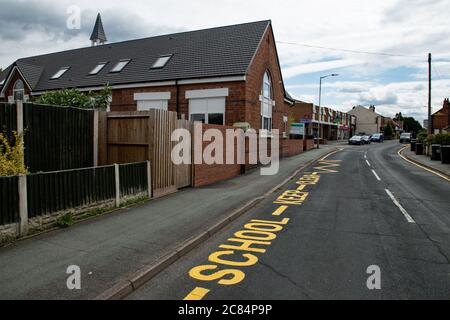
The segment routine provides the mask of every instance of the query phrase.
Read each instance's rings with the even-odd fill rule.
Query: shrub
[[[433,142],[435,138],[436,137],[432,134],[428,134],[430,135],[427,135],[426,140],[426,144],[429,145],[433,144],[435,142]]]
[[[417,136],[417,141],[421,143],[424,143],[427,138],[428,134],[426,130],[423,130],[419,132]]]
[[[23,134],[19,135],[17,132],[13,132],[12,139],[8,139],[7,134],[0,133],[0,176],[9,176],[23,174],[28,174],[28,171],[25,165],[24,158],[24,145]]]
[[[39,104],[43,104],[59,106],[67,106],[86,109],[93,109],[97,108],[102,109],[106,109],[108,105],[111,93],[111,89],[109,86],[105,86],[99,93],[91,92],[85,94],[76,89],[64,89],[59,91],[55,91],[47,92],[41,96],[38,97],[34,102]]]
[[[447,134],[436,134],[433,141],[433,144],[446,145],[450,145],[450,133],[445,133]]]

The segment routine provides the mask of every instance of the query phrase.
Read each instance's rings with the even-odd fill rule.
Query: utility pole
[[[432,61],[432,57],[431,53],[429,53],[428,58],[428,79],[429,83],[428,88],[429,86],[428,99],[428,133],[431,134],[433,133],[433,126],[431,112],[432,111],[431,108],[432,98],[431,94],[432,86],[432,69],[431,71],[432,65],[431,66]]]

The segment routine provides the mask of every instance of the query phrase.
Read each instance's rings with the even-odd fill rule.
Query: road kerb
[[[132,284],[131,281],[127,280],[123,280],[112,287],[103,292],[103,293],[95,298],[95,300],[120,300],[124,298],[128,295],[132,293],[134,289]]]
[[[179,247],[163,257],[155,264],[150,265],[143,268],[131,275],[130,280],[122,281],[104,292],[95,298],[95,300],[116,300],[123,299],[149,281],[162,271],[182,257],[200,245],[205,241],[234,221],[256,205],[269,195],[275,192],[294,178],[303,170],[315,162],[320,161],[323,157],[336,151],[334,148],[329,152],[308,162],[300,168],[295,170],[292,174],[281,183],[262,196],[257,197],[235,210],[226,218],[204,231],[199,235],[191,238]]]
[[[444,179],[445,180],[450,182],[450,176],[446,173],[435,168],[433,168],[416,160],[405,155],[404,152],[408,147],[404,147],[398,151],[398,155],[404,159],[405,160],[410,162],[415,165],[440,177]]]

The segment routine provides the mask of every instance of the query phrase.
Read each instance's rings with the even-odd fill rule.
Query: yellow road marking
[[[332,155],[333,155],[343,150],[344,149],[340,149],[335,151],[331,153],[330,153],[321,159],[320,161],[324,161],[325,160]]]
[[[401,154],[404,150],[408,148],[408,146],[406,146],[398,151],[398,155],[404,160],[414,165],[423,169],[440,177],[449,182],[450,182],[450,179],[443,175],[437,172],[426,167],[420,165],[412,161],[411,161]]]
[[[183,300],[190,301],[202,300],[210,291],[210,290],[204,288],[198,287],[197,287],[189,293]]]
[[[284,211],[289,207],[287,206],[280,206],[277,210],[272,213],[273,216],[279,216],[284,213]]]

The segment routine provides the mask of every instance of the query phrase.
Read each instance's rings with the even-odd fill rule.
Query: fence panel
[[[177,188],[183,188],[187,187],[192,186],[192,164],[182,164],[180,165],[175,165],[175,176],[176,184]],[[184,129],[189,131],[192,136],[193,123],[187,120],[177,120],[177,129]],[[191,162],[192,160],[192,149],[191,147]]]
[[[86,207],[101,202],[111,200],[115,198],[115,173],[114,166],[101,167],[34,174],[27,176],[28,210],[29,218],[31,218],[71,209]]]
[[[12,177],[0,177],[0,225],[3,225],[18,222],[19,220],[19,206],[18,183],[18,176]]]
[[[148,194],[148,181],[147,162],[141,162],[143,163],[131,164],[123,164],[119,166],[120,186],[120,196],[123,197],[141,194],[145,193]]]
[[[17,130],[16,110],[16,106],[14,104],[4,103],[0,103],[0,132],[3,132],[9,135],[12,133],[10,132]]]
[[[27,166],[31,172],[44,172],[73,169],[93,166],[93,150],[94,110],[86,110],[68,107],[59,107],[24,103],[24,109],[25,149],[25,161]]]

